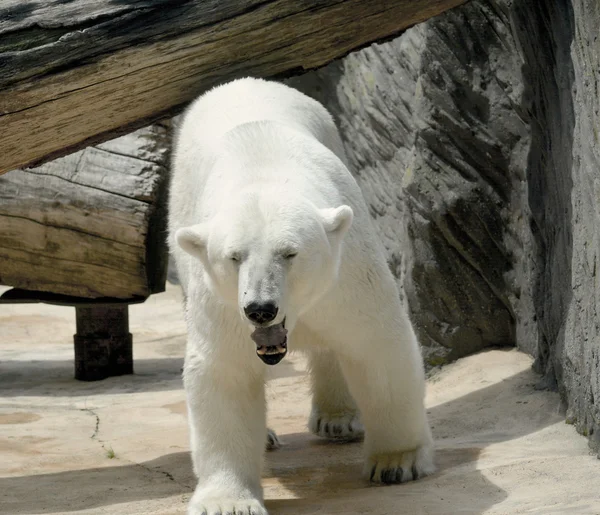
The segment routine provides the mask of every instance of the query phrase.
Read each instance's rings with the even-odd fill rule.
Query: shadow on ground
[[[14,515],[69,512],[116,505],[133,501],[166,498],[192,492],[194,483],[189,452],[179,452],[164,455],[157,459],[139,464],[134,464],[7,478],[0,478],[0,512]],[[173,475],[173,471],[181,473],[181,477]],[[113,513],[120,513],[117,508]]]
[[[537,431],[558,421],[558,415],[548,412],[533,412],[527,405],[527,394],[535,394],[533,387],[538,377],[532,371],[524,371],[501,382],[432,408],[430,414],[437,443],[439,471],[433,476],[410,484],[372,488],[360,478],[361,462],[361,443],[342,445],[324,442],[306,433],[281,434],[285,447],[268,455],[264,481],[266,502],[271,515],[358,513],[385,515],[396,513],[419,514],[482,513],[507,497],[507,493],[488,480],[477,468],[478,459],[487,446],[496,442],[518,438]],[[176,452],[144,463],[47,474],[0,478],[0,496],[5,512],[13,515],[65,512],[109,506],[127,502],[164,498],[190,493],[194,485],[188,453]],[[175,497],[173,511],[184,513],[180,497]],[[463,488],[457,488],[456,475],[464,477]],[[465,413],[478,413],[477,417],[464,417]],[[168,362],[169,367],[176,369],[175,363]],[[502,413],[503,420],[498,420],[498,413]]]
[[[134,374],[130,375],[108,378],[102,381],[88,382],[74,380],[74,364],[72,360],[12,360],[0,362],[0,397],[63,396],[72,397],[94,395],[109,395],[117,393],[150,392],[178,390],[182,388],[181,372],[183,364],[183,357],[140,359],[134,361]]]
[[[76,397],[94,395],[109,395],[125,393],[170,391],[183,389],[182,378],[183,357],[167,357],[169,358],[134,359],[134,374],[108,378],[100,381],[86,382],[74,380],[74,364],[72,360],[14,360],[0,361],[0,397],[33,397],[37,396],[66,397]],[[304,371],[296,368],[289,360],[271,370],[270,379],[303,375]]]

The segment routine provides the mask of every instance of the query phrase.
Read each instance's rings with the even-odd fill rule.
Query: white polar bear
[[[432,439],[424,407],[424,372],[421,354],[360,190],[346,166],[343,147],[332,117],[320,103],[283,84],[248,77],[216,88],[197,99],[186,111],[176,137],[170,194],[169,245],[184,288],[188,341],[183,377],[189,406],[192,457],[198,484],[189,506],[189,514],[267,514],[262,501],[261,470],[266,437],[264,384],[267,365],[281,360],[288,348],[308,351],[313,389],[313,407],[308,427],[323,437],[350,439],[365,434],[366,475],[372,482],[401,483],[426,475],[434,471]]]

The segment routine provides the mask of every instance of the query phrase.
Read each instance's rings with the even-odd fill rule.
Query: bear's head
[[[227,201],[210,221],[177,230],[176,237],[179,246],[202,263],[208,288],[225,303],[238,309],[240,316],[255,329],[253,337],[257,345],[257,351],[265,362],[272,364],[265,356],[275,356],[271,361],[278,362],[286,352],[277,358],[277,346],[287,349],[286,333],[291,332],[297,321],[334,283],[339,272],[343,239],[352,222],[353,212],[349,206],[343,205],[320,209],[300,196],[287,193],[285,189],[267,186],[241,192]]]

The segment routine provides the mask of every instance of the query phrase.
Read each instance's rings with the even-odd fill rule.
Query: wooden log
[[[164,290],[167,261],[165,241],[165,214],[169,129],[163,125],[154,125],[118,139],[73,154],[30,170],[19,170],[0,176],[0,283],[30,290],[38,290],[80,297],[95,298],[108,297],[124,299],[143,297]]]
[[[76,320],[77,332],[74,336],[75,358],[75,379],[86,381],[97,381],[108,377],[129,374],[133,374],[133,353],[132,336],[129,330],[128,308],[126,304],[118,306],[76,306]]]
[[[371,42],[388,38],[415,24],[460,4],[466,0],[207,0],[201,1],[179,0],[3,0],[0,7],[0,173],[22,166],[36,164],[129,131],[176,112],[194,97],[219,82],[243,75],[277,76],[319,67]]]

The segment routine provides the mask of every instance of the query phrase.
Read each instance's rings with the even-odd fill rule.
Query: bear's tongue
[[[287,353],[287,330],[284,326],[285,321],[279,324],[267,327],[256,328],[251,336],[257,347],[257,354],[267,365],[274,365],[280,362]]]

